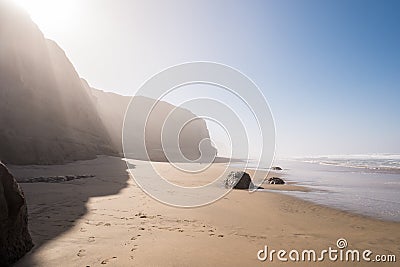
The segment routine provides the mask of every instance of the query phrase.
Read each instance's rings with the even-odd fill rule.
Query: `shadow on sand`
[[[63,165],[37,166],[8,166],[10,170],[17,179],[30,177],[49,176],[78,175],[85,175],[92,174],[96,177],[76,180],[67,182],[55,183],[38,183],[20,184],[24,191],[28,206],[29,216],[29,227],[35,246],[32,251],[19,261],[15,266],[36,266],[34,252],[48,242],[56,238],[74,226],[78,220],[84,216],[88,211],[86,205],[89,198],[105,196],[118,194],[123,188],[127,187],[129,176],[126,163],[122,158],[101,156],[95,160],[81,161]],[[135,168],[131,163],[129,168]]]

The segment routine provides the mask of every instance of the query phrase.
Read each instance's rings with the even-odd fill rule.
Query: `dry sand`
[[[400,255],[400,223],[385,222],[332,209],[274,192],[251,192],[234,190],[216,203],[199,208],[190,209],[176,208],[162,204],[143,193],[128,175],[125,162],[118,158],[101,157],[96,160],[76,162],[69,165],[10,167],[14,174],[20,177],[46,175],[95,174],[96,177],[54,184],[44,183],[22,184],[28,203],[30,218],[30,230],[36,245],[33,251],[23,258],[16,266],[264,266],[283,265],[292,266],[293,262],[283,263],[276,259],[272,262],[261,262],[257,260],[257,252],[266,245],[271,249],[299,250],[308,249],[322,250],[331,247],[336,248],[336,240],[342,237],[346,238],[351,249],[368,249],[380,254],[396,254],[398,262]],[[396,266],[395,263],[357,263],[333,262],[326,260],[318,263],[300,262],[296,266]],[[157,163],[167,174],[172,172],[176,183],[185,179],[176,175],[175,170],[164,163]],[[286,185],[273,188],[285,190],[307,190],[295,185]],[[143,172],[141,162],[136,162],[135,176]],[[216,164],[207,171],[218,172],[224,166],[220,164]],[[190,184],[197,184],[200,175]]]

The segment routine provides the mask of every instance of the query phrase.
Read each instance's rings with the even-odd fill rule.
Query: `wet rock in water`
[[[282,169],[282,168],[278,166],[275,166],[271,167],[271,170],[277,170],[281,171]]]
[[[260,189],[264,189],[261,187],[256,187],[253,183],[249,174],[245,172],[241,171],[235,171],[237,172],[232,171],[227,177],[224,181],[224,184],[226,188],[240,189],[253,189],[255,188]]]
[[[27,208],[23,192],[12,175],[11,175],[6,167],[0,162],[0,266],[9,266],[21,258],[34,246],[28,230],[28,219]]]
[[[285,184],[285,181],[282,179],[277,177],[273,177],[268,179],[269,184]]]

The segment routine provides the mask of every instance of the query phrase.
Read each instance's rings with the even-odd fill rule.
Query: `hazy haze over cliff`
[[[23,164],[50,164],[67,162],[73,160],[94,158],[100,154],[114,155],[122,152],[121,139],[123,117],[130,97],[121,96],[92,89],[86,81],[81,79],[62,49],[53,41],[45,38],[39,28],[31,20],[28,14],[4,0],[0,2],[0,138],[0,159],[6,163]],[[198,154],[198,141],[209,137],[205,123],[197,123],[187,131],[187,135],[183,134],[184,146],[193,155]],[[154,136],[149,136],[149,146],[153,149],[161,149],[158,136],[161,125],[156,124],[161,122],[165,112],[175,107],[160,101],[159,112],[154,113],[153,123],[149,124],[153,129],[157,129]],[[178,109],[180,114],[185,117],[195,115],[183,109]],[[150,104],[152,100],[142,97],[139,102],[145,105]],[[157,153],[157,160],[164,160],[163,153]],[[136,125],[139,131],[141,125]],[[134,140],[139,142],[144,140]]]

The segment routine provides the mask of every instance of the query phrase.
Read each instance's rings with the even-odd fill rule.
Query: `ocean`
[[[348,167],[357,168],[367,170],[380,171],[385,172],[400,173],[400,154],[359,154],[357,155],[335,155],[293,158],[293,160],[304,162],[315,163],[323,165],[330,165]]]
[[[400,154],[366,154],[364,155],[338,155],[320,156],[279,159],[275,161],[274,166],[279,166],[283,168],[281,173],[284,180],[308,187],[314,190],[310,192],[278,191],[283,193],[301,198],[312,202],[350,212],[390,221],[400,221]],[[247,167],[251,169],[257,167],[254,163],[250,162]],[[236,163],[231,165],[240,167],[244,164]]]
[[[400,221],[400,154],[369,154],[367,155],[341,155],[296,158],[281,160],[277,160],[277,164],[283,168],[282,174],[284,179],[312,188],[313,192],[283,192],[291,195],[320,204],[351,212],[374,217],[380,219],[392,221]]]

